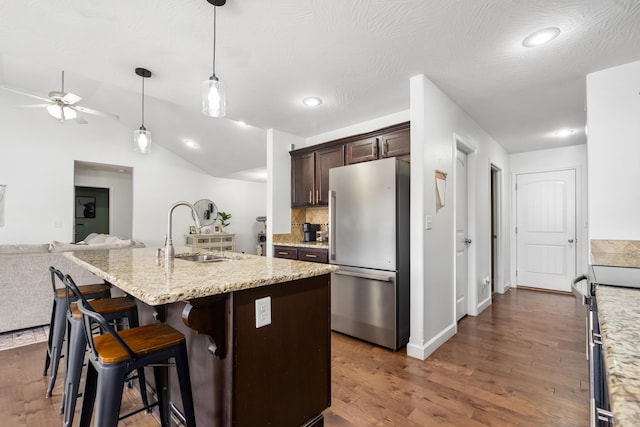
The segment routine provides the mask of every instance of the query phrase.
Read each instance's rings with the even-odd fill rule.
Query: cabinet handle
[[[376,153],[378,145],[378,138],[376,138],[374,144],[372,144],[372,150],[371,154],[374,158],[376,157]]]
[[[317,204],[319,202],[320,198],[319,194],[319,190],[316,190],[316,199],[315,203]]]
[[[384,150],[383,155],[386,157],[388,155],[389,151],[389,143],[385,141],[384,144]]]
[[[289,255],[289,253],[287,252],[278,252],[278,255]]]
[[[313,204],[312,199],[312,190],[309,190],[309,204]]]
[[[317,258],[317,255],[307,254],[306,253],[305,257],[310,258]]]

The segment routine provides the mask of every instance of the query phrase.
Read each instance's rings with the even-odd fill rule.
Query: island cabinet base
[[[161,317],[186,335],[189,357],[189,364],[197,423],[202,426],[275,426],[280,427],[323,426],[322,411],[330,406],[330,275],[324,275],[299,280],[234,292],[227,294],[163,306],[161,310],[147,306],[142,311],[143,321],[153,322],[153,311],[157,310]],[[266,297],[271,298],[271,324],[256,328],[256,300]],[[176,376],[172,371],[171,392],[173,404],[181,411],[181,401]],[[147,378],[153,378],[150,371]]]

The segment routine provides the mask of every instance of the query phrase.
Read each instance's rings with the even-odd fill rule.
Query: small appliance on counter
[[[316,240],[316,233],[321,230],[320,229],[320,225],[318,224],[304,223],[302,224],[303,236],[303,241],[306,242],[315,242]]]

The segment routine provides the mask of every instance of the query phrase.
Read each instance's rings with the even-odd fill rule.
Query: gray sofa
[[[49,266],[54,266],[66,274],[70,274],[78,285],[94,283],[103,283],[101,279],[64,257],[63,252],[73,250],[117,249],[121,248],[144,247],[141,243],[132,240],[112,239],[102,239],[101,237],[95,240],[100,243],[78,245],[55,242],[51,244],[21,245],[0,245],[0,333],[34,327],[49,324],[53,298]]]

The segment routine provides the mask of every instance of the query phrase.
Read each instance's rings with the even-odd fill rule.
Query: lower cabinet
[[[313,262],[324,263],[328,263],[328,250],[323,248],[298,247],[274,245],[274,257]]]

